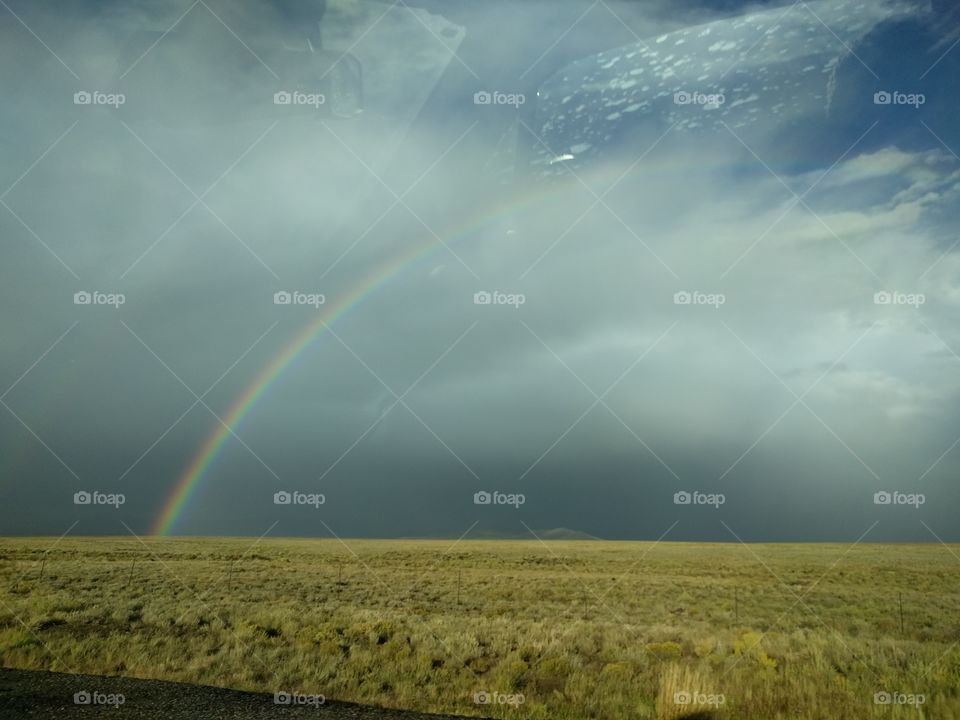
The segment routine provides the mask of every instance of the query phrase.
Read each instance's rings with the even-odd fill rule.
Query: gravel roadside
[[[463,720],[455,716],[417,713],[332,701],[312,704],[284,705],[275,703],[274,695],[170,682],[119,677],[106,677],[8,669],[0,669],[0,716],[6,720],[22,718],[91,718],[110,717],[151,720],[256,720],[268,718],[320,718],[324,720]]]

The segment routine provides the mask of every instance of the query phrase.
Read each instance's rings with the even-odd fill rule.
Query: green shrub
[[[672,641],[650,643],[645,648],[657,659],[663,661],[674,660],[679,658],[683,655],[681,646],[677,643]]]

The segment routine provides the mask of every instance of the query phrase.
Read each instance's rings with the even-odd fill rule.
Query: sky
[[[955,542],[960,473],[960,235],[960,128],[957,124],[958,21],[944,5],[919,2],[699,3],[386,3],[334,0],[282,10],[268,2],[144,2],[65,5],[11,2],[0,8],[0,304],[0,534],[412,537],[529,537],[557,527],[608,539],[759,541]]]

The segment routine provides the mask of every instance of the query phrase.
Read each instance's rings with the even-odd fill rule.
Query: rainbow
[[[351,310],[357,307],[417,261],[447,244],[478,235],[503,219],[543,200],[545,196],[554,194],[567,182],[554,184],[545,184],[526,196],[512,197],[494,208],[493,212],[482,212],[474,215],[454,232],[445,233],[447,240],[443,241],[431,235],[426,241],[383,264],[362,278],[351,291],[340,297],[335,303],[325,307],[318,318],[305,327],[263,367],[246,389],[233,403],[222,417],[223,421],[207,438],[178,479],[152,525],[151,533],[170,536],[206,474],[220,454],[231,434],[231,427],[235,431],[265,393],[302,354],[332,325]]]
[[[589,171],[581,171],[576,175],[545,182],[531,181],[535,186],[525,194],[509,195],[498,204],[481,208],[453,230],[444,233],[446,240],[431,235],[424,241],[380,266],[362,278],[351,291],[340,297],[336,303],[324,307],[324,311],[271,359],[230,407],[215,431],[207,438],[178,479],[152,525],[151,533],[170,536],[207,472],[218,457],[231,434],[231,427],[235,431],[265,393],[301,355],[321,337],[325,330],[377,292],[419,260],[447,245],[457,243],[476,236],[508,218],[515,218],[540,207],[569,188],[579,188],[584,179],[598,180],[602,174],[610,174],[615,168],[601,166]],[[675,175],[683,170],[661,160],[651,160],[645,163],[649,169],[661,175]]]
[[[215,431],[204,442],[178,480],[152,528],[154,534],[169,535],[183,512],[205,474],[218,456],[227,440],[231,435],[230,428],[236,428],[243,420],[263,395],[283,373],[322,333],[325,329],[352,308],[359,304],[378,287],[382,285],[405,266],[401,263],[396,267],[386,265],[365,277],[352,291],[328,308],[296,335],[255,377],[249,386],[232,404]]]

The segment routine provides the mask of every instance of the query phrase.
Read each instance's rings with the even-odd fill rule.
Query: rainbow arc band
[[[152,524],[151,533],[157,535],[171,535],[207,473],[219,456],[231,434],[230,429],[235,431],[268,390],[279,380],[287,369],[325,333],[326,329],[388,285],[391,281],[431,254],[443,248],[445,243],[431,235],[428,240],[383,264],[367,275],[348,293],[340,297],[332,304],[324,306],[317,319],[306,326],[280,351],[261,370],[223,416],[223,421],[207,438],[178,479]],[[446,244],[460,243],[479,235],[502,222],[504,218],[518,216],[557,192],[557,187],[539,187],[535,193],[509,199],[493,212],[484,212],[474,216],[458,230],[447,234]]]
[[[351,291],[323,309],[317,319],[309,324],[272,358],[231,406],[215,430],[206,439],[178,479],[152,524],[151,533],[158,535],[171,535],[209,470],[221,453],[231,434],[231,428],[235,431],[269,389],[281,378],[285,371],[333,325],[349,312],[386,287],[390,282],[445,245],[460,244],[504,225],[507,220],[513,222],[545,210],[548,202],[562,201],[564,192],[573,189],[582,192],[584,180],[613,179],[614,184],[620,181],[622,169],[608,167],[570,175],[562,179],[535,185],[529,192],[512,194],[498,204],[484,207],[453,231],[445,233],[446,241],[431,235],[422,243],[384,263],[363,278]],[[658,177],[668,175],[678,177],[685,170],[663,160],[655,161],[649,158],[644,161],[645,168]]]

